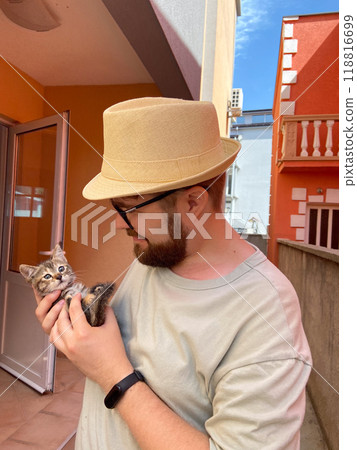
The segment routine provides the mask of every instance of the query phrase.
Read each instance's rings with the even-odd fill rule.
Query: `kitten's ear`
[[[37,270],[37,266],[33,266],[24,264],[21,264],[19,267],[20,272],[26,280],[28,282],[30,282],[33,275],[36,271]]]
[[[59,259],[65,261],[67,261],[64,255],[64,253],[60,245],[58,244],[56,244],[56,245],[52,252],[52,256],[51,259]]]

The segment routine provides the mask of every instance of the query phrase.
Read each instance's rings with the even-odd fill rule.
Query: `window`
[[[17,185],[15,188],[14,216],[15,217],[25,217],[40,218],[42,217],[42,213],[44,197],[44,193],[45,189],[41,187],[21,186]]]
[[[234,120],[235,118],[234,123],[240,125],[245,124],[245,117],[243,116],[238,116],[234,118]]]
[[[236,186],[236,182],[238,174],[239,168],[236,162],[234,162],[229,168],[227,171],[226,180],[226,197],[237,198]]]
[[[307,236],[306,240],[308,244],[329,248],[327,249],[339,249],[339,210],[337,205],[308,205],[307,216],[308,223],[307,230]]]
[[[228,196],[232,196],[233,188],[233,174],[232,167],[231,167],[227,170],[227,174],[226,191],[226,195]]]

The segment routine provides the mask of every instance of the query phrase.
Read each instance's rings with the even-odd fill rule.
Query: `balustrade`
[[[318,159],[338,159],[338,125],[334,129],[334,124],[338,124],[339,119],[338,115],[315,115],[311,116],[284,116],[282,120],[281,130],[283,135],[283,140],[281,152],[282,160],[297,159],[311,160]]]

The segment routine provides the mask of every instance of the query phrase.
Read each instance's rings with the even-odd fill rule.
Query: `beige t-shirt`
[[[200,281],[182,278],[168,269],[147,267],[135,261],[112,302],[120,327],[129,358],[135,368],[143,374],[149,386],[164,402],[189,423],[209,436],[211,449],[244,450],[299,449],[299,432],[305,412],[305,386],[311,370],[311,355],[301,322],[299,303],[294,290],[286,278],[258,249],[248,259],[228,275],[217,279]],[[103,402],[105,394],[98,385],[87,379],[76,443],[76,450],[116,449],[127,450],[139,448],[126,425],[115,411],[106,409]]]

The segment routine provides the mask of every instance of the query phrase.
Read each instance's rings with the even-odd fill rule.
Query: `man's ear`
[[[203,212],[209,200],[209,195],[205,188],[199,186],[194,186],[186,190],[184,193],[183,199],[186,203],[187,207],[186,208],[187,212],[195,213],[199,215],[202,211]]]

